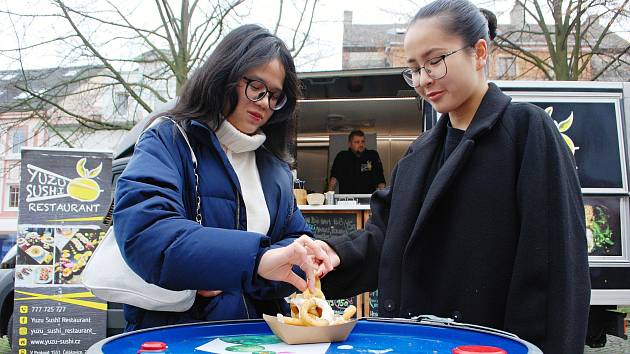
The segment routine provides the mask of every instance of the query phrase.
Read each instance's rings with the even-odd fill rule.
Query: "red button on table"
[[[496,347],[486,346],[466,345],[468,346],[459,346],[453,349],[452,354],[477,354],[481,353],[488,354],[508,354],[505,350]]]
[[[157,353],[166,351],[167,347],[166,343],[162,342],[146,342],[142,344],[140,350],[139,349],[137,353]]]

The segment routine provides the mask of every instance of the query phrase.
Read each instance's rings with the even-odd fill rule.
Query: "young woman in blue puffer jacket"
[[[144,132],[127,167],[117,182],[114,216],[115,231],[121,251],[130,267],[148,282],[171,290],[198,289],[194,305],[187,312],[158,312],[125,305],[126,330],[198,321],[258,318],[264,313],[274,314],[288,311],[283,298],[297,289],[304,290],[307,283],[292,270],[299,267],[312,277],[316,262],[330,265],[327,257],[309,237],[311,233],[295,202],[292,192],[292,176],[289,169],[290,155],[287,150],[295,127],[295,110],[299,87],[293,60],[284,43],[265,29],[255,25],[245,25],[234,30],[225,37],[206,61],[187,81],[174,108],[161,115],[167,117]],[[198,161],[196,174],[188,145],[174,123],[183,127]],[[196,195],[200,198],[199,210]]]

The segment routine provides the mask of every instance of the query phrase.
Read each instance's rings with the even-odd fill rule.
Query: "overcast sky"
[[[369,24],[404,23],[428,0],[319,0],[308,46],[297,58],[298,71],[341,70],[341,57],[343,30],[343,14],[345,10],[353,11],[353,23]],[[19,39],[22,47],[43,39],[49,38],[57,33],[68,33],[67,22],[58,18],[39,18],[33,21],[28,21],[14,17],[0,16],[0,49],[15,48]],[[279,1],[273,0],[249,0],[237,8],[245,23],[258,23],[272,28],[275,24]],[[64,49],[57,46],[22,52],[22,58],[25,68],[38,68],[77,64],[73,61],[64,60]],[[149,28],[160,20],[156,15],[154,2],[147,0],[109,0],[122,8],[133,10],[132,20]],[[50,0],[0,0],[0,9],[18,12],[47,13],[51,11]],[[509,12],[513,4],[513,0],[472,0],[477,4],[495,12],[499,19],[499,23],[509,23]],[[119,42],[107,49],[110,55],[120,57],[133,57],[139,55],[142,50],[131,45],[122,47]],[[91,10],[97,10],[96,6],[107,6],[105,0],[68,0],[68,3],[82,4]],[[19,67],[15,60],[15,52],[12,59],[0,54],[0,69],[15,69]],[[284,0],[287,11],[282,20],[288,24],[297,19],[298,12],[290,9],[290,4],[294,1]],[[108,39],[112,34],[90,29],[94,36]],[[284,40],[290,40],[290,33],[280,33]],[[24,35],[15,36],[15,29]],[[298,4],[304,0],[294,0]],[[177,0],[170,0],[171,4]]]
[[[322,55],[317,63],[301,62],[298,56],[298,61],[301,71],[336,70],[341,69],[342,57],[343,25],[343,11],[352,11],[354,24],[376,24],[405,23],[415,14],[422,4],[428,3],[430,1],[394,0],[385,1],[363,0],[323,0],[318,6],[317,22],[314,24],[312,37],[317,43],[311,46],[310,50],[317,51]],[[486,0],[472,1],[492,8],[500,19],[505,18],[505,21],[509,21],[509,16],[501,16],[509,13],[512,1],[506,0],[491,1]]]
[[[343,14],[345,10],[353,11],[353,22],[365,24],[404,23],[426,1],[398,0],[383,1],[367,0],[320,0],[317,6],[309,43],[297,59],[298,71],[341,70],[341,57],[343,30]],[[23,18],[2,16],[0,31],[0,49],[16,48],[19,42],[22,47],[43,39],[50,38],[56,33],[67,33],[67,24],[60,18],[39,18],[33,21],[28,21]],[[279,1],[267,0],[250,0],[239,6],[239,14],[244,15],[244,23],[258,23],[272,28],[275,24]],[[54,67],[60,65],[73,65],[63,61],[65,48],[52,46],[22,53],[22,61],[25,68]],[[0,0],[0,8],[16,12],[44,14],[54,10],[47,0]],[[147,18],[146,13],[156,14],[153,1],[129,0],[111,0],[118,6],[136,9],[131,19],[147,25],[158,22],[159,18]],[[490,1],[485,0],[476,3],[492,4],[498,15],[509,12],[511,5],[508,0]],[[113,56],[132,57],[140,54],[136,48],[117,46],[110,49]],[[17,53],[12,53],[12,59],[0,54],[0,70],[20,68],[15,58]],[[291,21],[297,18],[297,11],[292,11],[289,6],[285,5],[286,12],[283,21]],[[75,0],[67,3],[85,4],[90,2]],[[290,41],[290,35],[284,32],[283,38]],[[95,32],[102,37],[108,33]],[[23,35],[16,36],[15,29]],[[103,0],[99,0],[102,6],[106,4]],[[284,3],[290,4],[291,0]]]

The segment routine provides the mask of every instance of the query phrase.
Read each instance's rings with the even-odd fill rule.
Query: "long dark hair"
[[[463,39],[464,43],[472,46],[480,39],[485,39],[489,48],[492,40],[496,37],[497,23],[496,16],[489,10],[479,8],[467,0],[436,0],[426,5],[419,10],[410,23],[410,26],[420,19],[431,18],[439,16],[446,32],[455,34]]]
[[[283,65],[285,72],[283,91],[287,97],[287,102],[283,108],[274,112],[270,119],[262,128],[267,137],[264,146],[278,157],[291,164],[293,159],[289,151],[296,129],[296,117],[295,112],[297,100],[300,95],[300,88],[293,58],[283,41],[261,26],[249,24],[241,26],[233,30],[224,37],[202,66],[197,68],[182,88],[179,98],[174,108],[160,115],[169,117],[186,125],[192,120],[203,121],[215,131],[222,124],[225,116],[229,116],[235,109],[238,102],[237,83],[248,70],[268,63],[277,58]]]

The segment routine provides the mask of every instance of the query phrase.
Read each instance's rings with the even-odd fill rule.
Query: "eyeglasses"
[[[281,91],[277,92],[273,92],[269,90],[267,86],[263,81],[256,79],[252,79],[245,77],[243,77],[247,84],[245,90],[246,97],[252,102],[256,102],[262,100],[266,95],[268,98],[268,103],[271,110],[277,111],[283,108],[287,101],[287,96]]]
[[[447,66],[445,62],[445,58],[471,46],[467,46],[462,48],[461,48],[436,57],[431,58],[425,61],[423,66],[416,69],[409,68],[402,71],[402,75],[408,85],[412,87],[417,87],[421,84],[419,83],[421,69],[424,69],[426,73],[431,79],[436,80],[443,78],[447,73]]]

